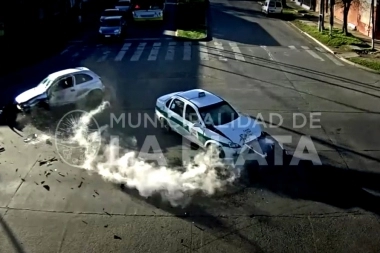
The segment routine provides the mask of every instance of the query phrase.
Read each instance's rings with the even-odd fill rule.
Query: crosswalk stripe
[[[125,43],[122,48],[119,52],[117,56],[115,57],[114,61],[121,61],[125,55],[126,53],[129,49],[131,45],[131,43]]]
[[[174,60],[175,50],[176,42],[170,42],[168,48],[167,52],[166,53],[165,60],[171,61]]]
[[[308,50],[309,50],[309,47],[305,46],[302,46],[303,49]]]
[[[325,53],[323,54],[337,65],[340,66],[344,66],[344,64],[337,59],[337,58],[332,55],[328,53]]]
[[[208,61],[209,59],[208,51],[207,47],[201,46],[199,46],[199,56],[200,60]]]
[[[316,50],[320,52],[325,53],[326,51],[321,48],[317,47],[316,46]]]
[[[235,59],[241,61],[245,61],[245,59],[240,50],[238,46],[237,47],[237,43],[232,42],[230,43],[229,43],[231,48],[234,53]]]
[[[315,58],[320,60],[321,61],[325,61],[325,60],[313,51],[309,49],[306,49],[305,51]]]
[[[110,52],[108,51],[106,52],[104,52],[102,57],[101,57],[96,61],[99,62],[103,62],[107,59]]]
[[[147,43],[143,42],[145,43],[140,43],[130,60],[131,61],[138,61],[140,58],[144,50]]]
[[[289,46],[290,49],[295,50],[297,48],[294,46]]]
[[[219,60],[222,61],[227,61],[227,59],[223,56],[222,52],[224,49],[222,43],[216,42],[214,42],[214,44],[217,49],[216,51],[219,56]]]
[[[150,54],[148,58],[148,61],[153,61],[157,60],[158,55],[161,45],[161,43],[159,42],[155,42],[151,50]]]
[[[191,58],[191,47],[192,43],[190,42],[185,42],[184,49],[183,61],[184,60],[189,61]]]

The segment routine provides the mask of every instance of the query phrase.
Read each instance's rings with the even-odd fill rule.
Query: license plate
[[[110,37],[110,35],[105,35],[105,37]]]

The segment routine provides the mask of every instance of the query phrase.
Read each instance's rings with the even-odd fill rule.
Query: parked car
[[[99,30],[99,34],[101,38],[122,38],[126,31],[127,23],[125,19],[121,16],[115,16],[113,17],[107,17],[101,22]]]
[[[283,12],[283,10],[282,1],[276,0],[266,0],[262,6],[262,12],[266,14],[267,15],[275,15],[282,14]]]
[[[229,160],[239,158],[243,154],[250,154],[260,159],[267,159],[267,164],[274,164],[275,148],[287,154],[282,145],[271,136],[262,130],[260,123],[254,119],[240,113],[226,101],[220,97],[210,92],[200,89],[194,89],[192,90],[172,93],[159,97],[156,102],[155,112],[156,116],[161,122],[164,130],[168,132],[175,132],[202,148],[206,149],[214,147],[219,153],[220,158]]]
[[[105,18],[110,17],[121,17],[119,16],[125,17],[125,12],[122,11],[118,9],[105,9],[102,13],[100,18],[100,22],[102,22]]]
[[[121,11],[128,12],[130,11],[131,7],[131,0],[119,0],[115,5],[115,9],[117,9]]]
[[[80,102],[84,102],[84,104],[91,106],[97,106],[103,99],[105,91],[105,87],[102,82],[100,77],[96,73],[85,67],[77,67],[59,71],[49,75],[36,86],[36,87],[23,92],[15,98],[14,103],[20,112],[28,113],[36,108],[43,107],[47,109],[54,107],[76,104]]]

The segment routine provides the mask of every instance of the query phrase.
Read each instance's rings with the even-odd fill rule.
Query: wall
[[[356,26],[356,30],[357,30],[367,36],[372,36],[371,19],[371,9],[370,11],[371,0],[357,0],[353,0],[349,11],[348,18],[348,23]],[[335,17],[342,21],[343,19],[343,8],[337,3],[335,6]],[[375,35],[378,38],[380,38],[380,26],[376,25],[374,30],[376,30]],[[379,11],[375,5],[375,14],[379,12]],[[375,15],[375,24],[376,22],[376,16],[380,15]],[[377,0],[374,4],[376,5]]]

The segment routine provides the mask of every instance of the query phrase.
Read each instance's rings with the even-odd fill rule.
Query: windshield
[[[104,20],[103,20],[101,24],[102,27],[115,27],[120,26],[120,20],[118,19],[111,19],[107,20],[108,19]]]
[[[227,102],[223,101],[224,102],[217,103],[213,105],[207,106],[199,109],[199,112],[202,118],[206,125],[211,124],[217,126],[226,124],[231,122],[239,118],[239,115]]]
[[[37,87],[39,88],[44,87],[48,87],[50,85],[51,81],[49,78],[50,77],[46,77],[44,80],[39,83]]]
[[[104,11],[102,14],[102,16],[122,16],[122,15],[121,11],[115,10],[111,10],[113,11]]]

